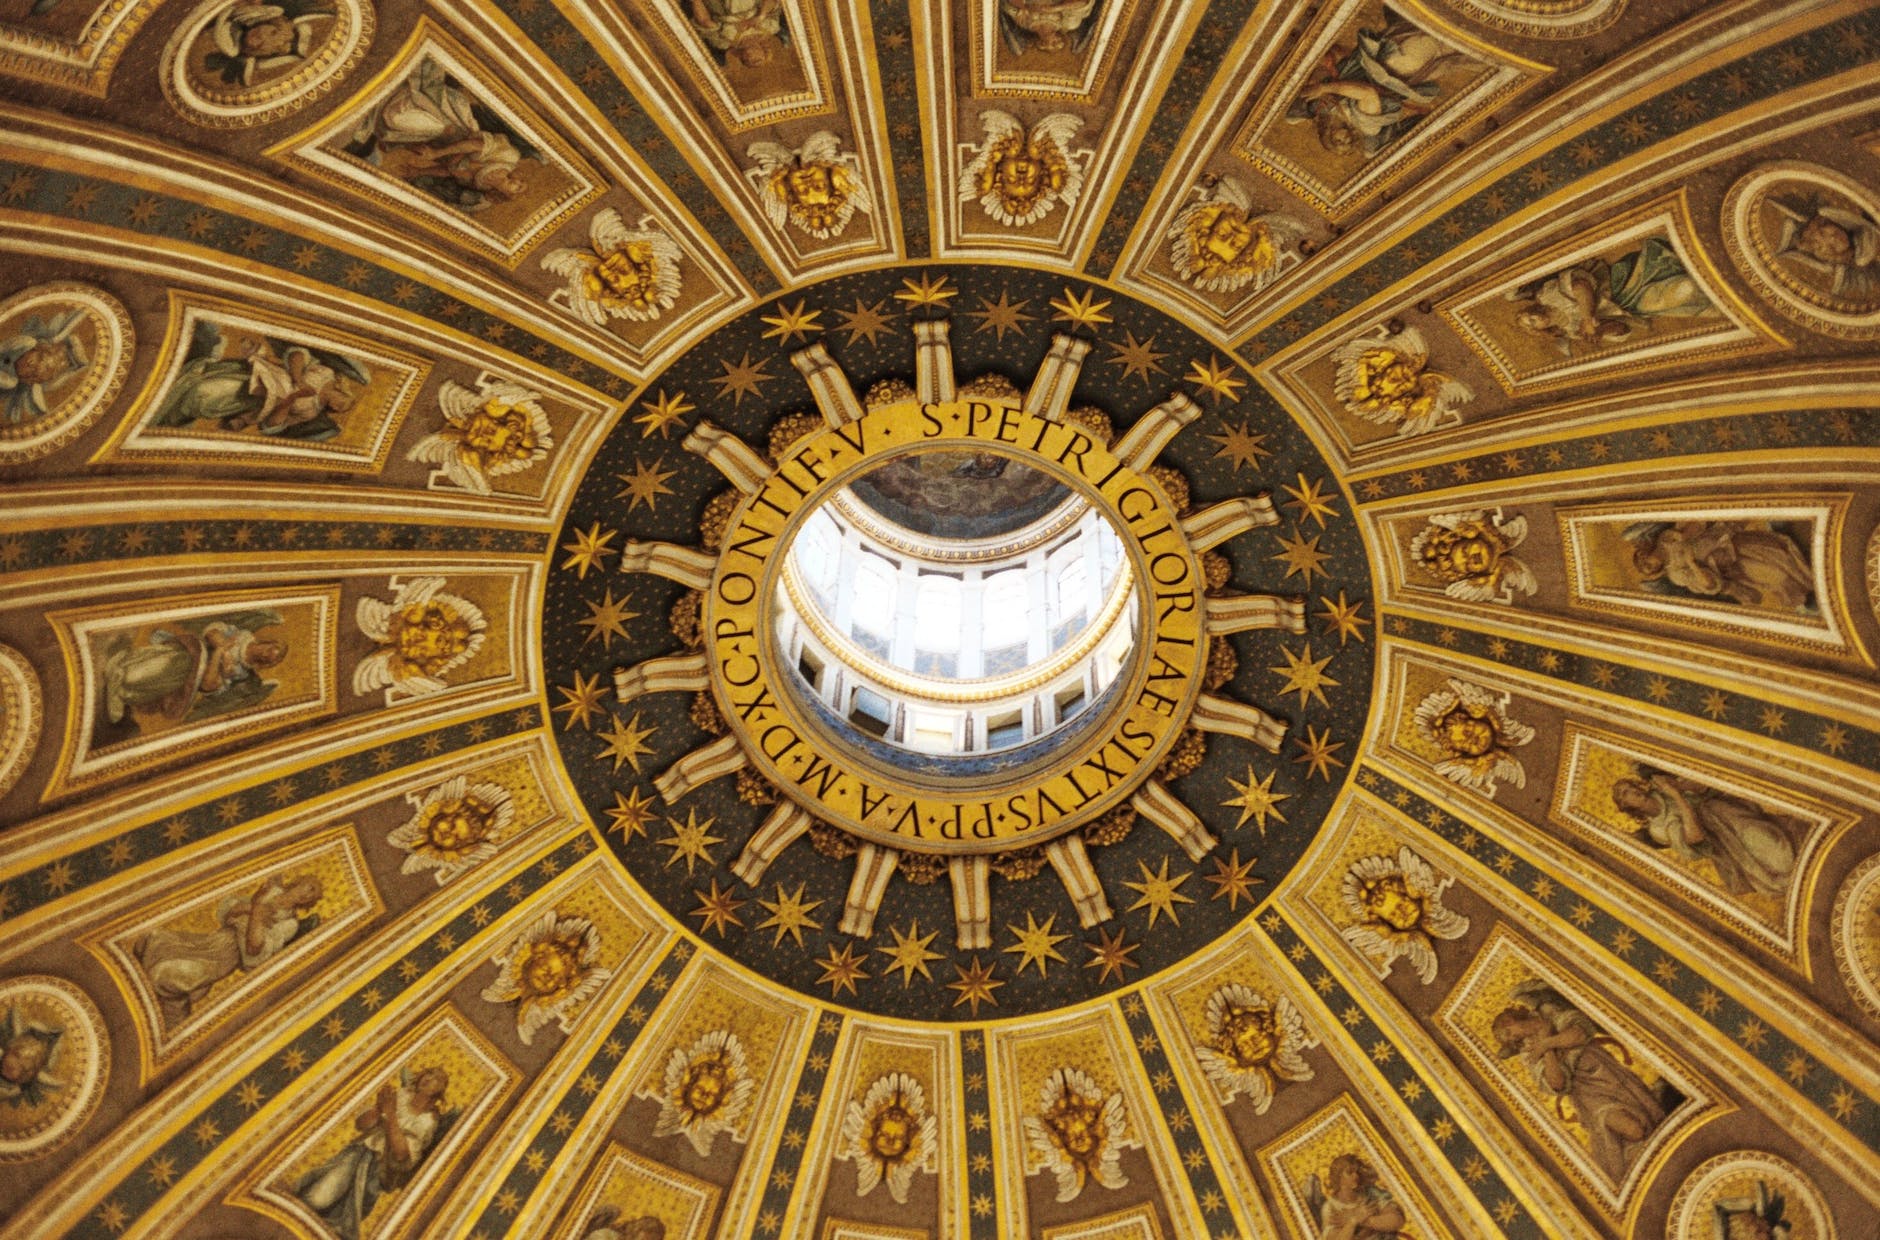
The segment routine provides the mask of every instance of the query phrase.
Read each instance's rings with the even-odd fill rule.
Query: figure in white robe
[[[413,1074],[405,1069],[397,1084],[388,1081],[379,1088],[372,1104],[355,1116],[356,1137],[331,1158],[302,1177],[295,1193],[343,1240],[362,1240],[365,1224],[382,1195],[404,1188],[441,1137],[455,1113],[445,1110],[444,1097],[450,1081],[444,1069],[432,1065]]]
[[[164,1023],[171,1026],[187,1017],[210,994],[215,985],[239,972],[257,969],[318,924],[314,911],[324,892],[319,878],[309,874],[268,878],[246,897],[231,896],[217,904],[217,928],[206,932],[160,928],[149,932],[135,949],[156,996]]]

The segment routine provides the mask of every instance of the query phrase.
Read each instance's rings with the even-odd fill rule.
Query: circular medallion
[[[133,357],[134,337],[128,313],[116,299],[95,287],[71,282],[55,282],[28,288],[0,302],[0,465],[38,458],[58,449],[82,433],[103,412],[124,383]]]
[[[91,1114],[100,1100],[109,1070],[109,1045],[102,1017],[91,1000],[76,987],[60,978],[37,975],[0,980],[0,1161],[17,1161],[41,1156],[70,1138]]]
[[[731,320],[646,386],[592,460],[565,522],[544,605],[544,655],[565,763],[588,808],[631,877],[710,948],[816,999],[889,1015],[979,1020],[1052,1010],[1134,983],[1232,930],[1301,855],[1347,776],[1373,683],[1370,574],[1348,500],[1302,430],[1229,357],[1168,315],[1107,288],[1017,268],[929,265],[838,277]]]
[[[240,0],[206,0],[180,25],[164,50],[161,83],[173,107],[190,122],[207,127],[223,128],[271,123],[326,95],[363,56],[374,33],[375,15],[367,0],[290,0],[264,5]]]
[[[1836,1234],[1832,1219],[1818,1191],[1799,1169],[1775,1155],[1757,1151],[1738,1151],[1712,1158],[1695,1169],[1680,1188],[1671,1208],[1668,1240],[1834,1240]]]
[[[1725,240],[1732,257],[1757,288],[1782,311],[1826,335],[1864,339],[1880,336],[1880,200],[1871,190],[1841,172],[1797,161],[1781,161],[1760,166],[1733,185],[1723,206]]]
[[[1832,945],[1837,966],[1851,995],[1870,1016],[1880,1021],[1880,854],[1859,864],[1843,883],[1837,895],[1831,916]]]
[[[893,403],[846,425],[800,438],[731,517],[703,612],[707,660],[719,712],[760,776],[813,816],[857,839],[883,847],[961,855],[1045,843],[1125,803],[1176,743],[1198,693],[1206,660],[1201,567],[1162,488],[1127,466],[1079,427],[1028,415],[1006,399],[994,399]],[[805,515],[856,478],[915,449],[989,453],[1020,461],[1080,492],[1119,528],[1137,583],[1136,650],[1128,676],[1114,686],[1069,743],[1048,746],[1029,761],[993,764],[983,759],[956,773],[943,763],[897,764],[832,718],[819,718],[787,687],[790,671],[768,619],[792,536]]]
[[[20,653],[8,646],[0,646],[0,796],[4,796],[18,780],[36,749],[42,725],[42,701],[38,679],[31,666]]]

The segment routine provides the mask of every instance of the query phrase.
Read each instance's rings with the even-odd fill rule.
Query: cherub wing
[[[1067,204],[1074,203],[1080,194],[1084,178],[1083,161],[1071,152],[1070,143],[1082,126],[1082,119],[1067,113],[1057,113],[1042,118],[1031,130],[1030,141],[1035,147],[1045,141],[1054,146],[1064,165],[1064,183],[1058,196]]]
[[[1034,143],[1042,139],[1050,142],[1059,148],[1068,161],[1070,157],[1069,143],[1082,127],[1081,118],[1068,113],[1057,113],[1045,116],[1033,126],[1029,136]]]
[[[989,109],[981,113],[980,120],[983,132],[983,150],[996,144],[1013,134],[1024,135],[1024,127],[1018,119],[1010,114],[996,109]]]
[[[565,247],[552,250],[544,255],[540,261],[541,267],[553,273],[568,279],[578,279],[593,261],[591,255],[584,251]]]
[[[747,177],[759,192],[766,215],[773,227],[781,229],[787,221],[787,202],[780,184],[783,172],[795,159],[795,153],[777,142],[756,142],[747,147],[746,156],[755,162],[755,166],[746,170]]]
[[[598,252],[605,252],[625,247],[633,238],[633,230],[629,229],[617,209],[607,208],[596,213],[589,225],[589,233],[594,249]]]
[[[1305,1200],[1313,1220],[1320,1219],[1327,1200],[1317,1173],[1309,1175],[1305,1188]]]
[[[825,130],[818,130],[805,139],[798,151],[804,162],[821,162],[838,163],[842,161],[843,156],[840,139],[832,132]]]
[[[978,146],[964,148],[975,151],[974,158],[962,168],[959,193],[963,201],[980,197],[979,179],[993,157],[993,152],[1009,139],[1025,142],[1025,128],[1013,115],[996,109],[989,109],[979,114],[984,138]]]
[[[198,319],[193,326],[185,360],[216,360],[223,356],[226,344],[219,325],[208,319]]]

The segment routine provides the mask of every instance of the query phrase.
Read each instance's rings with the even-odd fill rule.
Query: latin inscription
[[[1175,514],[1159,490],[1082,431],[988,402],[962,401],[920,405],[911,402],[878,411],[855,423],[800,439],[728,530],[706,608],[706,623],[720,704],[760,771],[811,811],[893,845],[940,850],[1023,843],[1054,836],[1115,806],[1140,783],[1180,732],[1205,662],[1201,576]],[[946,445],[997,445],[1012,456],[1040,458],[1085,483],[1125,535],[1139,589],[1149,600],[1148,623],[1128,702],[1042,781],[979,798],[954,799],[865,776],[818,746],[788,703],[780,702],[761,654],[759,599],[775,586],[774,570],[788,523],[839,478],[868,458]]]

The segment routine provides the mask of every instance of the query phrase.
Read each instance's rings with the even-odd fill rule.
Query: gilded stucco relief
[[[1880,563],[1871,391],[1880,379],[1880,10],[1864,0],[1335,0],[1317,7],[1129,0],[443,0],[422,10],[400,0],[0,0],[0,1072],[0,1239],[357,1240],[432,1235],[600,1240],[1184,1240],[1188,1237],[1835,1240],[1880,1228],[1880,859],[1875,849]],[[907,775],[846,711],[805,706],[797,682],[826,673],[764,635],[804,587],[772,568],[825,491],[879,467],[894,512],[1021,509],[1029,469],[1114,522],[1137,595],[1116,690],[1039,702],[1073,726],[1015,759],[988,745]]]

